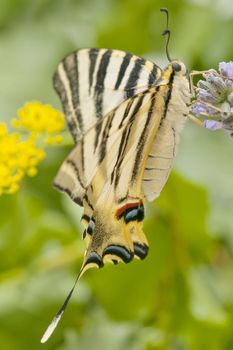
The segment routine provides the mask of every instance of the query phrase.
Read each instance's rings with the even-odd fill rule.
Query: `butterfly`
[[[54,182],[56,188],[66,193],[74,202],[83,207],[81,222],[84,228],[83,237],[86,243],[86,248],[83,264],[74,285],[65,302],[43,336],[41,342],[45,342],[55,329],[65,309],[77,282],[86,270],[93,267],[102,268],[107,261],[116,264],[120,262],[129,263],[133,258],[144,259],[148,252],[148,242],[143,230],[144,208],[145,199],[152,201],[158,197],[169,176],[179,141],[179,135],[187,118],[190,102],[190,88],[185,65],[180,60],[171,60],[167,51],[167,55],[170,61],[166,68],[162,69],[153,62],[120,50],[90,48],[77,50],[65,57],[58,66],[53,79],[54,87],[60,98],[66,118],[75,146],[61,166]],[[168,28],[164,34],[170,34]]]

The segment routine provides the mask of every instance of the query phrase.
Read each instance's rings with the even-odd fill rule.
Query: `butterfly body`
[[[102,267],[107,260],[116,263],[120,261],[129,262],[135,257],[141,259],[147,255],[148,243],[143,231],[144,205],[145,198],[152,200],[158,197],[169,176],[179,139],[179,134],[187,117],[190,100],[189,84],[184,64],[178,61],[173,61],[163,70],[153,63],[122,51],[105,49],[82,49],[66,57],[59,65],[54,77],[54,86],[61,99],[68,124],[76,145],[62,165],[55,180],[55,186],[66,193],[76,202],[84,208],[82,219],[84,230],[83,236],[87,244],[82,270],[92,267]]]

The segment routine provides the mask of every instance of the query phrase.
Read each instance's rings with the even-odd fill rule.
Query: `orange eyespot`
[[[130,208],[137,208],[141,203],[142,202],[138,202],[134,203],[128,203],[126,204],[122,207],[117,210],[115,215],[117,219],[120,219],[125,211],[126,210]]]

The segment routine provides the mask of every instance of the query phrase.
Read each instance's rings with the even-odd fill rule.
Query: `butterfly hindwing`
[[[144,194],[147,200],[151,201],[158,197],[167,180],[171,170],[173,164],[173,160],[175,155],[175,141],[174,134],[171,128],[167,127],[166,131],[164,125],[162,125],[155,138],[150,152],[148,156],[146,164],[142,183],[143,189]],[[165,131],[167,135],[166,139],[162,138]]]
[[[84,261],[84,266],[93,266],[93,255],[95,258],[95,265],[101,267],[105,261],[119,262],[117,261],[129,262],[134,256],[141,259],[146,256],[148,249],[148,244],[142,229],[142,223],[144,216],[144,210],[143,206],[144,198],[144,194],[142,184],[147,159],[160,125],[162,116],[165,109],[165,97],[169,89],[167,85],[162,85],[134,96],[134,108],[127,116],[128,120],[124,127],[111,145],[107,144],[108,152],[101,163],[99,165],[86,193],[89,203],[84,200],[84,216],[87,211],[90,217],[90,202],[93,209],[91,212],[91,223],[92,227],[90,235],[87,228],[87,249]],[[118,107],[120,109],[130,101],[125,101],[122,105]]]
[[[95,175],[92,180],[87,192],[89,200],[92,206],[92,229],[88,239],[87,249],[84,261],[84,267],[101,266],[107,261],[118,262],[118,261],[129,262],[134,256],[142,259],[147,255],[148,245],[142,229],[144,196],[150,199],[159,195],[167,180],[176,151],[177,144],[179,140],[179,134],[186,119],[190,97],[188,91],[188,81],[185,75],[185,71],[175,75],[172,64],[163,72],[168,83],[159,85],[135,96],[132,100],[125,102],[126,104],[131,102],[134,107],[133,112],[129,110],[127,123],[111,147],[107,147],[109,151],[99,165]],[[92,261],[93,256],[95,257],[96,265]],[[84,203],[84,214],[87,208]]]
[[[152,201],[159,196],[168,178],[172,168],[178,145],[180,133],[187,118],[189,112],[190,96],[188,79],[187,79],[186,74],[174,74],[172,63],[164,72],[164,76],[171,74],[170,75],[167,93],[164,97],[166,102],[164,112],[161,118],[161,122],[155,137],[146,161],[142,183],[143,192],[148,201]],[[180,72],[182,65],[185,73],[186,69],[182,62],[176,62],[173,67],[180,67]]]
[[[74,201],[84,206],[83,223],[85,228],[84,235],[87,245],[83,267],[103,266],[104,262],[110,260],[114,262],[122,261],[127,262],[135,256],[141,258],[145,256],[148,248],[146,239],[142,229],[143,212],[144,210],[143,203],[145,195],[148,199],[158,196],[167,179],[175,153],[176,137],[175,125],[171,119],[175,113],[171,113],[172,97],[175,93],[174,74],[170,66],[164,73],[165,79],[155,82],[155,87],[149,88],[130,97],[122,102],[104,116],[96,118],[96,122],[92,125],[77,142],[76,146],[63,164],[55,180],[55,185],[69,194]],[[114,86],[122,86],[118,79]],[[108,69],[104,69],[105,75]]]

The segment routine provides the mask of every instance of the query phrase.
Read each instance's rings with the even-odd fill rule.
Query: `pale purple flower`
[[[196,116],[201,117],[199,116],[203,113],[211,115],[213,115],[217,113],[215,110],[209,107],[208,107],[201,102],[197,102],[197,104],[196,102],[192,108],[192,111]]]
[[[219,64],[219,68],[220,74],[221,74],[226,77],[233,80],[233,62],[231,61],[229,62],[220,62]]]
[[[219,65],[219,72],[213,69],[209,70],[203,74],[204,80],[199,80],[196,90],[196,99],[191,110],[197,117],[202,117],[206,118],[211,117],[212,119],[207,119],[203,121],[203,126],[213,131],[221,129],[229,133],[233,136],[233,61],[229,62],[221,62]]]
[[[203,77],[207,80],[203,82],[206,84],[206,82],[210,84],[208,85],[211,86],[221,93],[222,93],[222,91],[226,89],[226,85],[225,80],[220,77],[218,73],[214,70],[210,70],[204,73],[203,72]],[[200,80],[199,83],[201,82]]]
[[[220,75],[215,71],[214,70],[210,70],[203,74],[203,77],[207,80],[200,80],[197,85],[197,98],[205,102],[216,105],[217,104],[224,102],[230,92],[233,91],[233,82]]]
[[[222,128],[222,122],[217,121],[213,120],[204,120],[203,125],[204,127],[214,131]]]

